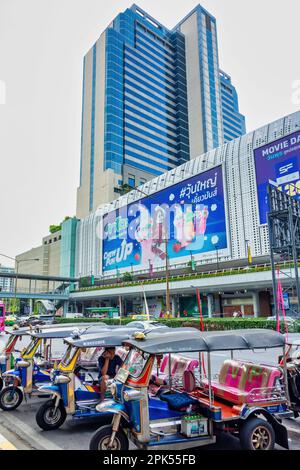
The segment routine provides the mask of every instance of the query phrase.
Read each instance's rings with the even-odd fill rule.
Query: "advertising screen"
[[[300,198],[300,131],[299,131],[254,150],[258,196],[259,214],[259,220],[260,224],[267,224],[268,203],[267,196],[267,186],[272,185],[292,196]]]
[[[153,268],[166,265],[166,249],[169,263],[178,263],[193,259],[198,259],[206,253],[222,250],[227,248],[227,242],[225,208],[222,166],[220,165],[202,173],[180,182],[129,205],[105,215],[103,221],[103,248],[102,269],[104,273],[110,270],[147,270],[151,273]]]

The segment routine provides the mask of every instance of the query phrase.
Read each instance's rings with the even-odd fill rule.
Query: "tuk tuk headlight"
[[[141,400],[144,396],[140,391],[136,390],[127,390],[126,392],[125,390],[123,397],[124,395],[124,400],[126,401]]]
[[[69,383],[71,379],[70,378],[69,376],[63,375],[57,375],[54,380],[54,383],[57,384],[65,384]]]
[[[15,366],[16,370],[18,368],[22,368],[22,367],[26,368],[30,366],[30,363],[28,361],[22,360],[17,361],[15,362]]]
[[[114,381],[108,384],[107,385],[107,389],[109,390],[113,397],[115,397],[117,390],[116,384]]]
[[[5,355],[0,355],[0,364],[2,365],[6,364],[7,356]]]

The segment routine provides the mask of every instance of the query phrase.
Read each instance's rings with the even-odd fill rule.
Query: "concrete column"
[[[207,294],[207,300],[208,312],[208,316],[210,319],[213,315],[215,309],[214,302],[214,295],[212,294]]]
[[[29,315],[31,315],[33,310],[33,299],[29,299]]]
[[[222,313],[221,296],[221,295],[217,293],[215,294],[214,295],[214,307],[215,313],[220,313],[218,314]]]
[[[63,314],[65,317],[68,312],[69,306],[69,301],[64,301],[63,308]]]
[[[256,292],[252,292],[253,304],[254,313],[254,317],[258,317],[260,313],[260,306],[259,297],[259,293],[255,291]]]
[[[179,302],[178,297],[177,295],[173,295],[171,298],[171,313],[172,317],[176,317],[179,310]]]

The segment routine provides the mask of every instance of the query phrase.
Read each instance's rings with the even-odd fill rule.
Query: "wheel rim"
[[[54,408],[48,408],[45,413],[44,418],[45,422],[49,425],[54,425],[58,423],[61,417],[61,412],[59,408],[56,409],[56,412]]]
[[[98,447],[99,450],[109,450],[113,451],[117,450],[121,450],[121,445],[120,441],[116,436],[113,441],[113,444],[110,448],[109,446],[108,448],[111,437],[110,435],[108,436],[106,436],[100,440]]]
[[[251,437],[252,447],[256,450],[263,450],[267,449],[270,445],[271,441],[271,436],[270,432],[267,428],[263,426],[258,426],[260,427],[255,428],[253,432]]]
[[[18,403],[19,397],[18,393],[16,391],[8,390],[2,396],[2,401],[3,405],[7,408],[9,408],[13,407]]]

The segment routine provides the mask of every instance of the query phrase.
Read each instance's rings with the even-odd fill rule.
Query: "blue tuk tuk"
[[[243,330],[210,332],[188,331],[184,328],[179,328],[174,331],[156,335],[139,335],[125,342],[131,349],[110,388],[114,400],[106,400],[95,407],[99,413],[111,412],[114,416],[111,424],[103,426],[95,432],[90,442],[90,450],[127,450],[130,441],[138,448],[149,450],[164,449],[186,449],[214,443],[218,432],[226,432],[239,437],[242,449],[257,450],[269,450],[274,448],[275,443],[288,449],[287,429],[281,423],[282,418],[291,416],[287,386],[287,372],[284,358],[282,367],[234,359],[233,355],[234,351],[279,348],[284,352],[285,344],[285,337],[279,333],[269,330]],[[149,386],[153,367],[163,354],[169,354],[169,362],[173,353],[199,353],[199,369],[196,375],[191,371],[185,371],[181,382],[173,383],[173,376],[169,374],[168,382],[151,396]],[[217,377],[212,376],[211,354],[220,351],[230,351],[232,357],[224,362]]]
[[[82,325],[72,324],[54,325],[42,327],[38,326],[31,330],[27,328],[11,333],[11,339],[9,339],[9,352],[15,343],[17,337],[25,334],[29,335],[30,341],[26,348],[20,352],[20,357],[15,359],[14,368],[9,370],[8,355],[3,356],[3,361],[6,361],[3,367],[2,379],[6,385],[0,392],[0,408],[5,411],[11,411],[15,409],[22,403],[24,396],[39,395],[38,388],[43,383],[50,382],[50,371],[56,361],[59,361],[62,355],[61,351],[53,351],[53,345],[57,340],[61,348],[61,344],[63,339],[79,332],[83,335],[89,332],[109,331],[112,328],[103,323],[86,324],[86,323]],[[78,330],[81,325],[82,329]]]
[[[85,418],[98,418],[103,422],[107,419],[111,423],[112,416],[109,412],[106,414],[100,413],[95,409],[100,400],[100,391],[98,378],[99,372],[97,361],[93,364],[87,365],[82,362],[82,356],[92,350],[96,353],[96,358],[99,357],[105,348],[116,347],[120,347],[123,341],[130,338],[133,332],[132,328],[121,327],[110,331],[110,333],[106,332],[90,334],[65,339],[64,341],[68,347],[57,368],[53,369],[50,374],[51,382],[39,387],[39,393],[51,394],[51,399],[43,403],[38,410],[36,414],[36,421],[40,428],[47,431],[58,429],[65,421],[68,414],[77,420]],[[128,352],[123,347],[123,349],[116,352],[124,358]]]

